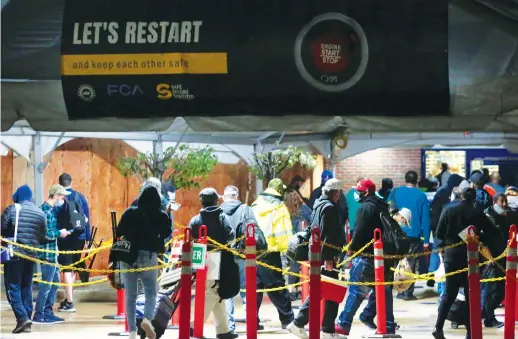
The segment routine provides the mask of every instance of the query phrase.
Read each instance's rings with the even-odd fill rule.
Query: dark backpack
[[[218,285],[218,294],[221,299],[229,299],[234,297],[239,294],[240,288],[240,279],[239,268],[235,260],[234,256],[231,252],[221,249],[220,275],[220,279]],[[220,226],[222,237],[223,239],[224,229],[223,230],[224,225],[223,219],[224,217],[223,211],[220,215]]]
[[[82,211],[79,203],[75,199],[71,199],[66,201],[67,206],[66,207],[68,223],[65,228],[68,230],[72,230],[72,236],[80,236],[86,229],[87,222],[86,217]]]
[[[401,229],[400,225],[390,216],[388,212],[383,212],[383,210],[380,214],[381,223],[383,228],[382,230],[382,238],[383,244],[384,254],[391,255],[405,255],[409,253],[410,247],[410,241],[407,236],[405,232]]]
[[[255,234],[256,245],[256,249],[260,251],[266,251],[268,248],[268,244],[263,232],[257,223],[255,219],[247,213],[249,209],[247,205],[243,204],[241,208],[243,210],[241,218],[239,223],[236,228],[236,239],[242,239],[236,244],[236,248],[240,250],[245,249],[246,245],[246,240],[245,238],[247,225],[251,224],[254,226]]]

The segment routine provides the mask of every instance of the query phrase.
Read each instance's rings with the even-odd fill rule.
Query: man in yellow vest
[[[251,206],[258,224],[263,232],[268,244],[268,253],[261,256],[259,260],[282,270],[281,252],[287,252],[289,241],[292,236],[292,226],[289,212],[284,202],[284,194],[286,187],[281,179],[276,178],[270,181],[267,188]],[[291,300],[287,289],[283,289],[279,291],[267,292],[271,301],[277,309],[283,330],[294,320],[294,314],[291,305]],[[282,272],[266,268],[258,264],[257,271],[257,289],[284,287],[285,283]],[[259,310],[263,297],[263,293],[258,293],[257,308],[259,324]]]

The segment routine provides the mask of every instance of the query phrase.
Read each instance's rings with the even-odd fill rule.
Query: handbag
[[[112,246],[110,254],[110,262],[116,263],[119,262],[123,262],[129,265],[131,265],[135,263],[137,259],[137,251],[133,247],[130,241],[123,236],[116,241]]]
[[[0,263],[4,264],[5,263],[13,260],[14,254],[13,245],[12,243],[8,243],[5,247],[1,249],[0,259]],[[15,243],[17,242],[17,237],[19,221],[19,216],[21,208],[21,204],[16,203],[14,204],[16,213],[15,214],[15,222],[14,237],[12,238],[5,238]]]

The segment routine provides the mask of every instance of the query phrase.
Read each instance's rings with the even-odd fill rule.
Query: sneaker
[[[303,339],[307,339],[309,338],[307,333],[304,328],[301,328],[297,326],[293,323],[292,323],[287,326],[287,330],[292,334],[297,337]]]
[[[344,335],[336,333],[331,333],[321,332],[320,338],[323,339],[338,339],[340,338],[347,339]]]
[[[265,329],[264,325],[262,324],[258,324],[257,326],[257,330],[260,331]]]
[[[434,332],[433,330],[432,334],[435,339],[446,339],[444,335],[444,332],[441,330],[434,329]]]
[[[33,317],[32,322],[38,324],[46,324],[45,318],[39,314],[35,314]]]
[[[64,323],[65,321],[65,319],[58,317],[53,314],[51,314],[47,316],[44,318],[48,318],[55,322],[56,324],[59,323]]]
[[[335,333],[339,334],[340,335],[349,335],[350,329],[342,327],[341,325],[337,324],[335,324]]]
[[[25,328],[24,327],[21,333],[32,333],[32,323],[28,324]]]
[[[63,304],[61,305],[60,303],[60,307],[58,309],[59,312],[74,313],[76,312],[76,309],[73,302],[71,303],[70,304],[67,300],[66,304],[61,303]]]
[[[156,338],[156,334],[154,328],[154,327],[149,319],[145,318],[144,318],[141,323],[141,329],[146,333],[146,337],[149,339],[154,339]]]
[[[413,295],[399,294],[395,297],[398,299],[400,299],[406,301],[414,301],[418,299]]]
[[[219,334],[216,337],[219,339],[235,339],[239,337],[239,335],[233,332],[227,332],[229,333]]]
[[[502,328],[504,326],[504,322],[501,322],[494,318],[492,320],[486,321],[484,323],[485,327],[490,328]]]
[[[18,322],[16,326],[12,332],[14,334],[22,333],[27,333],[29,332],[25,332],[28,328],[32,326],[32,324],[31,320],[27,319],[27,320],[19,322]]]
[[[360,321],[369,328],[372,329],[377,329],[377,325],[375,324],[373,319],[368,319],[360,317]]]

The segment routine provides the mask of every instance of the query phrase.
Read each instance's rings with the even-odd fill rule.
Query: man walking
[[[29,186],[23,185],[18,188],[13,196],[13,200],[14,204],[8,206],[2,214],[1,225],[2,236],[8,238],[13,238],[16,243],[32,247],[37,247],[45,240],[46,226],[46,219],[44,214],[32,201],[33,194]],[[7,299],[15,315],[17,323],[15,329],[11,332],[15,334],[31,332],[33,305],[32,293],[33,283],[34,262],[24,258],[15,256],[9,261],[4,263],[4,282],[7,294]],[[19,247],[13,246],[14,252],[33,258],[38,258],[38,254],[34,251]]]
[[[57,184],[50,187],[47,201],[40,207],[45,214],[47,225],[45,240],[40,246],[41,249],[53,251],[55,252],[40,252],[40,260],[50,263],[47,265],[42,263],[41,268],[42,280],[51,283],[60,283],[59,268],[57,261],[57,240],[59,237],[64,238],[71,234],[70,232],[65,229],[57,230],[57,220],[56,211],[53,207],[63,205],[65,197],[71,193],[62,186]],[[33,319],[33,323],[48,324],[62,323],[65,320],[54,315],[53,306],[55,302],[58,285],[40,283],[38,287],[38,295],[36,299],[35,311]]]
[[[62,250],[78,251],[84,249],[86,241],[90,239],[90,219],[88,202],[82,193],[76,191],[71,188],[72,182],[72,178],[69,173],[64,173],[59,176],[59,184],[65,188],[69,193],[66,197],[64,206],[56,206],[58,217],[58,229],[65,229],[70,231],[74,230],[74,225],[71,225],[71,217],[72,213],[77,213],[84,216],[83,220],[85,220],[84,231],[80,232],[73,231],[71,235],[65,238],[58,239],[58,247]],[[65,298],[60,305],[58,311],[71,313],[76,312],[73,299],[73,285],[75,282],[75,271],[71,268],[63,269],[65,288]],[[69,266],[77,262],[81,259],[81,253],[75,254],[65,254],[58,257],[59,262],[61,266]]]
[[[402,229],[406,232],[411,244],[409,254],[416,254],[423,253],[426,247],[427,249],[431,231],[430,204],[426,194],[417,188],[418,176],[415,171],[408,171],[405,175],[406,186],[402,186],[392,190],[389,196],[388,203],[389,201],[391,211],[397,211],[407,207],[411,212],[412,217],[410,227],[405,227]],[[413,295],[415,284],[413,283],[405,292],[398,294],[398,298],[407,301],[418,299]],[[415,273],[419,257],[412,256],[408,258],[409,263],[413,273]],[[422,272],[428,271],[428,267],[419,267]]]
[[[361,205],[357,213],[357,217],[355,223],[355,231],[348,250],[354,252],[359,250],[367,244],[373,239],[374,231],[376,228],[383,229],[380,213],[388,213],[388,205],[384,200],[376,195],[376,185],[370,180],[366,179],[360,181],[357,186]],[[337,334],[349,335],[353,320],[356,313],[364,299],[374,290],[374,286],[365,286],[353,284],[349,286],[348,295],[344,309],[340,315],[335,329]],[[363,251],[371,256],[358,256],[353,259],[349,282],[353,283],[362,282],[370,282],[374,281],[374,264],[373,259],[374,249],[372,244]],[[394,321],[392,289],[392,285],[385,285],[385,292],[386,316],[386,328],[388,334],[394,334],[396,329],[396,325]],[[385,281],[392,281],[394,273],[390,271],[390,264],[385,262]]]
[[[242,203],[239,199],[239,191],[237,187],[231,185],[226,187],[225,187],[223,195],[223,202],[220,207],[227,216],[230,225],[234,231],[237,235],[237,227],[246,220],[255,219],[251,208],[247,205]],[[226,309],[228,317],[229,328],[231,332],[235,331],[236,327],[234,316],[234,299],[226,299]],[[245,270],[245,261],[240,258],[236,258],[239,267],[240,279],[240,286],[241,290],[246,289]],[[239,293],[243,304],[246,308],[246,300],[244,291]]]
[[[214,188],[204,188],[199,195],[203,207],[198,215],[194,216],[190,221],[189,226],[192,230],[192,235],[194,239],[198,239],[199,235],[199,230],[202,225],[206,225],[208,237],[220,243],[225,244],[234,239],[234,233],[225,214],[218,205],[219,196]],[[218,293],[223,284],[234,283],[233,281],[228,281],[229,277],[221,276],[219,281],[207,280],[205,292],[205,297],[204,320],[206,321],[212,312],[214,316],[214,323],[216,330],[216,337],[219,339],[233,339],[239,336],[229,330],[228,325],[227,314],[224,303]],[[210,242],[207,247],[208,250],[217,249]],[[193,329],[194,323],[192,320],[191,325],[191,338],[193,335]],[[225,264],[222,252],[221,266]]]
[[[339,213],[336,205],[342,192],[340,184],[337,179],[329,179],[322,189],[322,196],[315,202],[311,220],[311,228],[318,228],[321,233],[321,238],[324,243],[340,248],[345,245],[345,230],[339,223]],[[322,330],[321,339],[337,338],[334,322],[338,313],[339,304],[332,301],[326,300],[324,317],[322,324]],[[309,323],[309,309],[310,295],[301,307],[298,314],[293,323],[288,326],[288,330],[296,336],[302,339],[307,339],[308,336],[304,328]],[[335,269],[340,251],[323,245],[322,252],[322,259],[325,264],[325,268],[321,274],[338,280],[339,273]]]
[[[270,181],[267,188],[251,206],[259,226],[263,232],[268,244],[268,250],[270,251],[261,258],[263,262],[282,270],[281,253],[286,251],[288,248],[289,241],[292,236],[292,226],[290,216],[287,208],[283,200],[286,187],[281,179],[275,178]],[[291,305],[291,301],[288,290],[284,289],[285,283],[282,272],[272,270],[258,265],[257,270],[258,277],[257,282],[257,289],[283,288],[281,290],[268,292],[268,296],[277,309],[282,328],[285,329],[294,320],[294,314]],[[257,293],[257,320],[259,325],[259,311],[263,297],[263,293]]]

